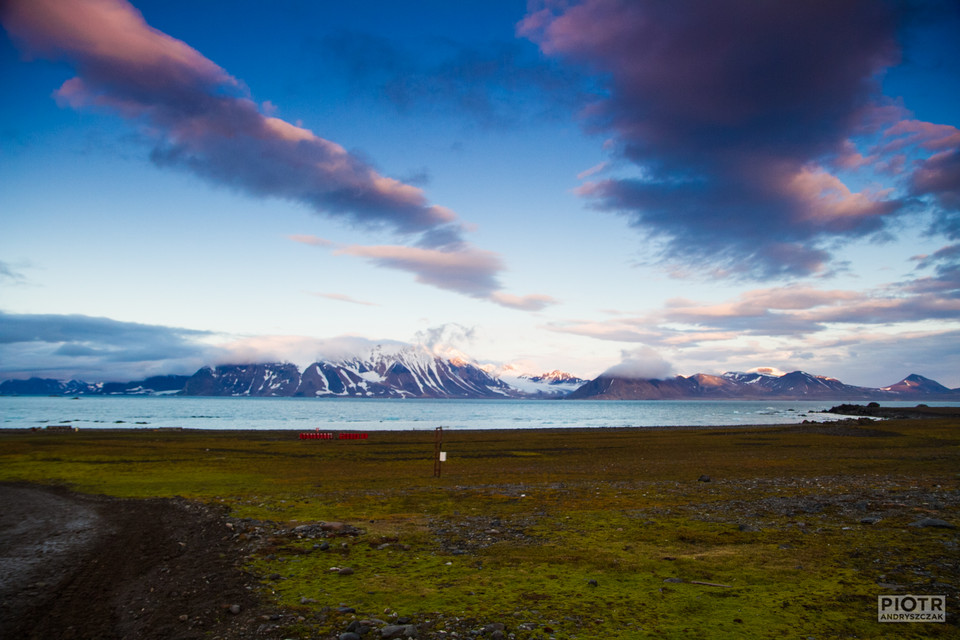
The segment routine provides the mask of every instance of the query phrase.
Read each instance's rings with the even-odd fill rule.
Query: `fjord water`
[[[140,428],[328,430],[332,431],[430,429],[440,426],[463,429],[695,426],[727,426],[800,423],[804,420],[831,421],[841,416],[817,413],[839,402],[823,401],[623,401],[515,400],[415,400],[199,397],[87,396],[78,397],[0,397],[0,428],[27,428],[66,424],[79,428]],[[889,405],[911,406],[916,403],[883,403]]]

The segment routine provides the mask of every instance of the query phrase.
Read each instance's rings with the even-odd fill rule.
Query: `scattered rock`
[[[943,520],[935,518],[926,517],[910,524],[910,526],[922,528],[932,527],[937,528],[955,529],[957,527]]]
[[[319,525],[311,524],[299,525],[293,529],[293,533],[299,537],[312,538],[322,535],[322,529]]]
[[[866,524],[871,525],[881,522],[882,518],[875,516],[870,516],[868,517],[861,518],[859,522],[862,524]]]
[[[355,572],[353,568],[349,567],[343,567],[338,570],[338,575],[343,576],[353,575]]]
[[[679,578],[674,577],[670,577],[665,579],[664,578],[664,583],[669,583],[676,584],[683,583],[683,580]]]
[[[237,604],[233,604],[229,606],[229,612],[234,615],[238,615],[241,611],[241,606]]]
[[[586,583],[590,586],[594,587],[598,587],[598,581],[595,579],[591,579]]]
[[[378,618],[371,618],[367,619],[363,619],[359,621],[360,625],[365,627],[369,627],[380,626],[387,624],[385,621]],[[354,629],[354,630],[362,635],[365,633]]]
[[[348,524],[340,522],[324,522],[319,524],[320,530],[328,535],[339,536],[357,536],[363,533],[363,530]]]
[[[711,480],[710,476],[703,474],[705,475],[700,475],[698,478],[698,482],[711,482]]]
[[[339,635],[338,640],[361,640],[361,636],[357,633],[348,631],[343,633]]]
[[[481,516],[468,516],[451,519],[433,520],[431,526],[441,548],[448,554],[457,556],[466,555],[500,542],[511,542],[517,544],[536,544],[536,537],[528,533],[528,529],[538,523],[538,517],[532,516],[503,519],[491,519]]]
[[[382,640],[389,640],[403,638],[418,638],[417,628],[412,624],[404,625],[396,625],[392,624],[386,626],[381,629],[381,636]]]

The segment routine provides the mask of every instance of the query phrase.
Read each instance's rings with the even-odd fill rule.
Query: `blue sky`
[[[456,348],[483,363],[535,373],[557,368],[590,378],[619,363],[646,377],[770,367],[836,376],[849,383],[881,387],[914,372],[960,387],[960,57],[958,9],[950,2],[629,2],[617,0],[506,2],[208,2],[92,0],[8,0],[0,4],[0,79],[4,87],[0,141],[0,379],[27,376],[130,379],[159,373],[191,373],[202,365],[254,359],[308,363],[349,342],[392,340]]]

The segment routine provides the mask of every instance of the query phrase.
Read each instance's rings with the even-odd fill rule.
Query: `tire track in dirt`
[[[241,569],[245,551],[230,538],[223,509],[181,499],[132,500],[75,494],[60,488],[0,484],[0,599],[0,637],[24,639],[105,640],[142,640],[219,638],[223,640],[272,637],[281,631],[263,623],[276,613],[264,611],[257,599],[257,581]],[[238,604],[240,613],[232,613],[229,606]]]

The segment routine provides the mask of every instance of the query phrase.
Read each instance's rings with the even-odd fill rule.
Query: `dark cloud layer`
[[[90,371],[98,375],[129,375],[131,379],[151,373],[193,373],[213,351],[200,340],[213,335],[209,332],[118,321],[114,319],[77,315],[35,314],[15,314],[0,312],[0,378],[39,375],[64,378],[82,376]]]
[[[903,116],[897,108],[884,109],[879,82],[881,71],[900,62],[899,31],[909,16],[906,3],[865,0],[838,0],[782,3],[753,0],[679,1],[586,0],[578,4],[546,2],[546,8],[529,13],[517,32],[539,43],[543,52],[589,68],[605,81],[607,93],[584,113],[590,128],[613,133],[620,155],[635,167],[636,176],[587,183],[580,191],[600,208],[623,213],[640,230],[666,240],[665,257],[687,263],[707,262],[710,269],[747,276],[805,275],[823,271],[830,260],[829,240],[864,236],[883,229],[888,218],[908,211],[908,200],[888,193],[853,192],[830,171],[831,163],[848,154],[851,137],[879,127],[877,114]],[[912,197],[930,196],[942,207],[955,207],[958,191],[957,144],[921,162],[908,180]]]
[[[36,342],[62,344],[94,344],[102,346],[124,347],[152,345],[179,351],[178,345],[183,345],[201,336],[210,335],[207,332],[117,321],[113,319],[76,315],[32,314],[11,314],[0,311],[0,344],[9,344],[21,342]]]
[[[934,274],[927,276],[922,276],[902,284],[903,290],[912,294],[921,294],[926,293],[935,294],[941,298],[960,299],[960,244],[953,244],[942,248],[929,256],[917,257],[918,269],[933,268]]]

